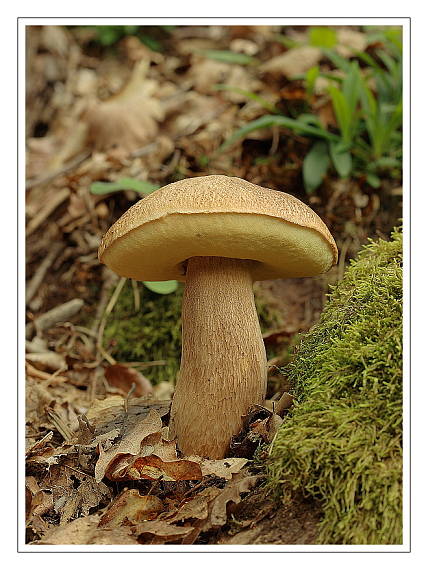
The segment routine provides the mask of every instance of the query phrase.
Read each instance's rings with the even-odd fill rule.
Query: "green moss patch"
[[[136,311],[131,282],[127,281],[107,322],[104,335],[104,342],[115,359],[121,362],[145,362],[161,360],[166,360],[165,364],[146,368],[142,371],[146,377],[156,384],[162,381],[174,382],[179,369],[181,352],[181,317],[182,285],[173,294],[161,295],[150,291],[140,283],[137,284],[140,295],[140,309]]]
[[[302,340],[295,358],[286,370],[297,397],[297,404],[280,429],[274,442],[268,469],[271,487],[297,490],[320,501],[323,511],[317,542],[324,544],[400,544],[402,540],[402,234],[394,231],[391,241],[371,242],[351,264],[341,282],[333,288],[319,322]]]

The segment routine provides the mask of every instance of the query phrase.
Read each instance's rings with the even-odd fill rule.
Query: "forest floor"
[[[103,338],[107,315],[111,312],[117,277],[99,263],[97,253],[100,239],[113,222],[147,190],[189,177],[217,174],[240,177],[253,183],[291,193],[312,207],[331,230],[339,249],[339,264],[323,277],[260,282],[255,285],[256,299],[267,308],[264,338],[270,356],[269,399],[278,401],[291,387],[277,369],[286,364],[298,333],[307,331],[318,320],[329,286],[341,278],[348,262],[369,238],[386,238],[401,216],[401,180],[385,176],[376,189],[360,174],[342,180],[329,171],[315,192],[306,193],[302,183],[302,162],[311,145],[307,137],[277,126],[255,130],[220,153],[219,148],[236,130],[274,108],[291,117],[311,109],[328,129],[337,128],[330,98],[320,82],[319,89],[308,96],[303,75],[314,65],[334,73],[321,50],[308,45],[309,29],[301,27],[259,26],[187,26],[148,28],[130,33],[82,27],[31,26],[27,28],[26,299],[26,460],[26,523],[28,544],[315,544],[321,506],[303,496],[291,495],[280,501],[264,488],[264,462],[268,460],[270,443],[292,400],[279,411],[260,407],[250,412],[232,457],[214,462],[199,457],[181,457],[167,437],[169,406],[174,384],[150,382],[141,372],[146,367],[163,365],[155,362],[117,362]],[[346,27],[336,29],[340,56],[350,59],[355,49],[370,55],[377,46],[364,29]],[[275,65],[277,57],[301,49],[299,57]]]

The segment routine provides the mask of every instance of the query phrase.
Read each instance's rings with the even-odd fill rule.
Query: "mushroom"
[[[99,259],[119,275],[139,280],[161,281],[174,279],[185,282],[182,311],[182,359],[171,410],[170,435],[177,438],[179,449],[186,455],[199,455],[214,459],[226,457],[231,437],[240,431],[244,416],[253,404],[263,404],[267,382],[267,360],[254,300],[253,281],[279,278],[313,276],[327,271],[337,260],[337,248],[333,238],[322,220],[307,206],[291,195],[255,185],[239,178],[220,175],[211,175],[187,179],[164,186],[133,205],[106,233],[99,248]]]

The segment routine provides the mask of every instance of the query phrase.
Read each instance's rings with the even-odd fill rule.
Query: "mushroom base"
[[[215,459],[224,458],[229,450],[231,437],[241,430],[243,417],[253,404],[262,404],[266,393],[267,373],[266,354],[254,301],[251,273],[252,261],[214,257],[193,257],[188,260],[182,312],[182,354],[181,367],[172,405],[170,431],[171,437],[177,437],[179,449],[186,455],[194,454]]]

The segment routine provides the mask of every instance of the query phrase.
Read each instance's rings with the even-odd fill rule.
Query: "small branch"
[[[50,214],[70,196],[70,191],[67,187],[58,191],[52,199],[48,201],[44,208],[41,209],[37,215],[32,218],[27,227],[26,234],[28,236],[32,234],[49,216]]]
[[[26,183],[26,191],[34,187],[50,182],[60,175],[65,173],[75,168],[79,165],[92,154],[88,151],[81,154],[67,164],[60,168],[52,172],[38,178],[28,180]]]
[[[26,288],[26,302],[29,303],[36,293],[44,278],[48,270],[51,266],[60,251],[64,246],[63,242],[58,242],[53,244],[49,252],[40,265],[39,265],[32,278],[29,282]]]

